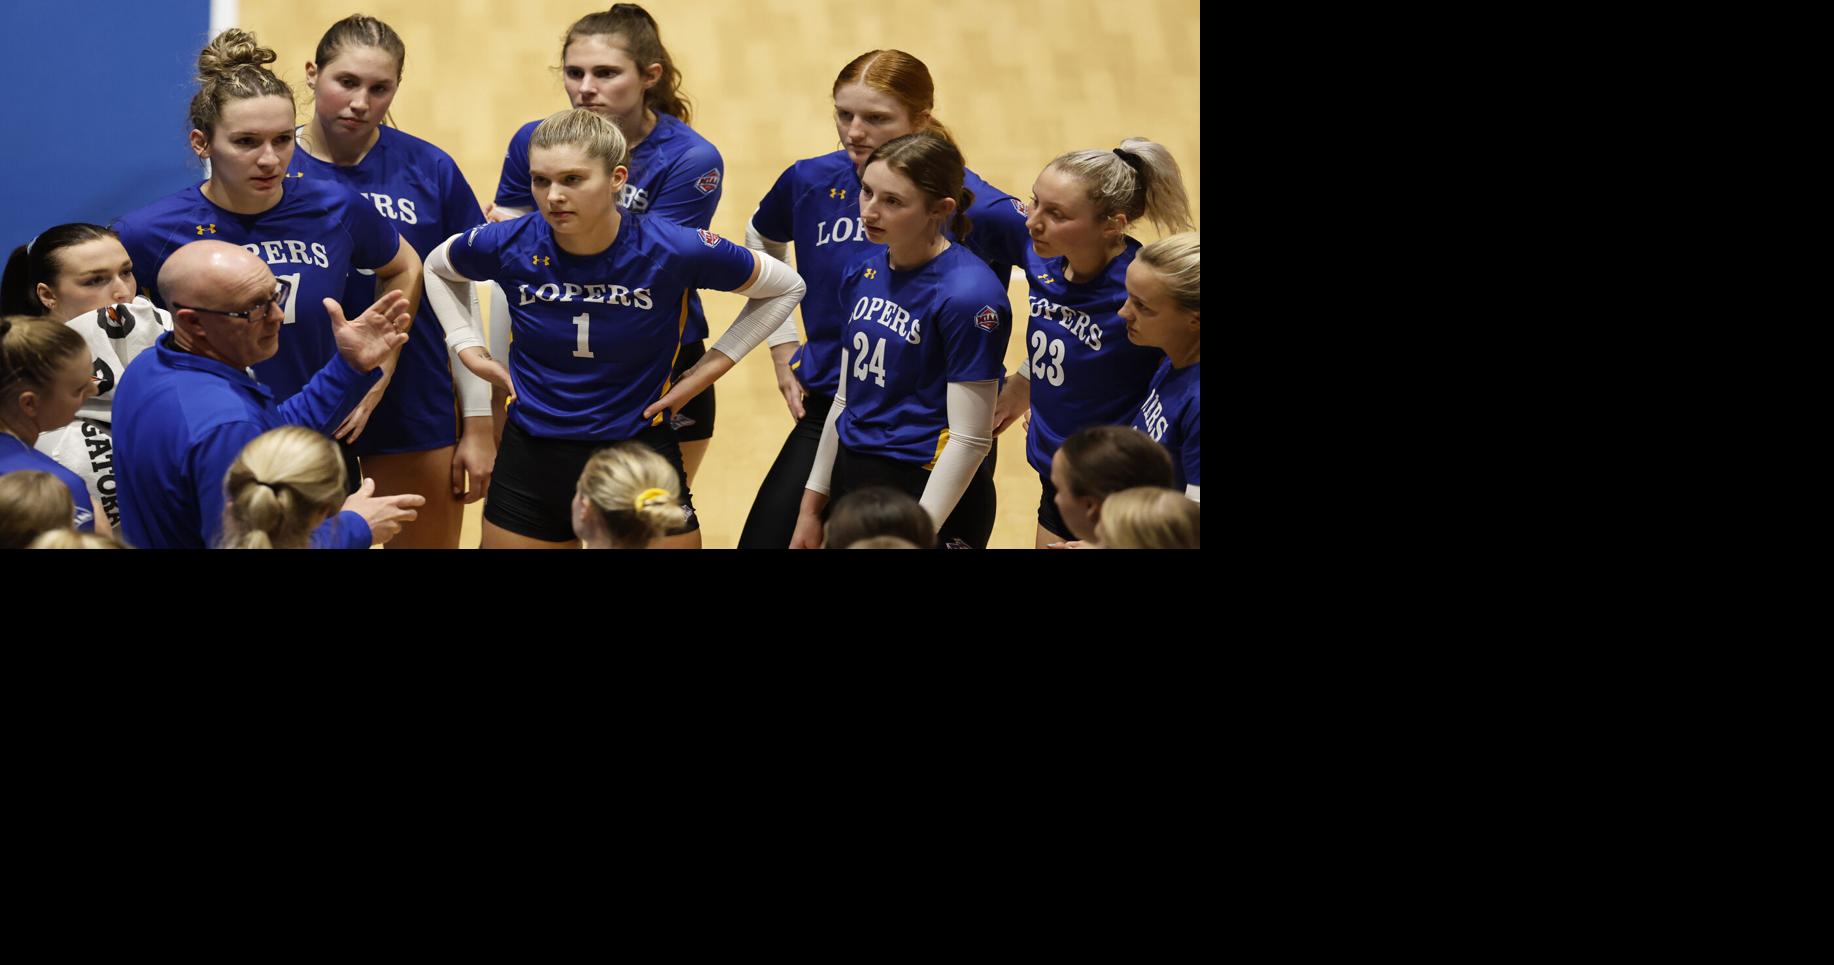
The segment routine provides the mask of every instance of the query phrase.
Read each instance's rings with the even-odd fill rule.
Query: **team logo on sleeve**
[[[721,240],[719,236],[713,232],[703,229],[698,229],[697,232],[703,244],[711,248],[716,247]]]
[[[1023,202],[1015,198],[1008,198],[1011,204],[1018,214],[1022,217],[1029,217],[1028,207]]]
[[[697,188],[703,195],[709,194],[719,186],[721,179],[721,171],[716,168],[710,170],[698,178],[695,183]]]
[[[468,247],[475,245],[475,236],[489,223],[475,227],[468,232],[466,242]]]
[[[991,306],[984,306],[975,316],[975,322],[978,327],[985,331],[991,332],[996,330],[999,324],[999,313]]]

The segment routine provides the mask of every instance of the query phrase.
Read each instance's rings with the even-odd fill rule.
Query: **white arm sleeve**
[[[826,494],[831,493],[831,475],[838,448],[838,419],[845,406],[845,394],[849,361],[847,348],[842,347],[841,376],[824,427],[810,475],[804,488]]]
[[[938,531],[957,505],[992,446],[993,411],[997,400],[997,380],[965,383],[950,382],[947,387],[947,406],[949,437],[934,465],[919,501]]]
[[[787,261],[790,247],[789,243],[776,241],[763,237],[757,230],[752,221],[748,219],[745,238],[745,246],[750,249],[763,252],[781,261]]]
[[[427,258],[425,264],[425,293],[445,331],[445,338],[451,352],[456,353],[472,347],[483,348],[485,344],[478,334],[475,313],[475,303],[471,296],[469,279],[451,267],[447,258],[447,250],[459,234],[442,243]]]
[[[748,220],[746,229],[745,246],[750,249],[763,252],[780,261],[789,262],[790,243],[776,241],[763,237],[758,231],[752,221]],[[767,338],[766,342],[770,347],[800,341],[800,336],[792,319],[786,318],[782,325]]]
[[[737,362],[786,322],[803,296],[806,286],[794,269],[768,254],[754,253],[759,265],[758,276],[743,293],[748,300],[732,323],[711,348]]]
[[[507,365],[510,351],[510,337],[511,325],[509,308],[506,294],[500,285],[489,282],[491,305],[489,331],[488,335],[490,355]],[[495,207],[496,211],[518,217],[527,215],[531,209],[500,205]]]
[[[458,359],[458,350],[450,350],[450,364],[462,418],[491,416],[491,385],[473,372]],[[468,305],[473,319],[478,317],[477,290],[478,284],[468,284],[464,287],[469,289]]]
[[[1185,495],[1194,502],[1201,503],[1200,494],[1200,486],[1193,484],[1188,484]]]

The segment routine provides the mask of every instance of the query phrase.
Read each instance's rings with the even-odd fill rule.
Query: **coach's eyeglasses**
[[[265,315],[269,309],[277,305],[284,306],[291,293],[292,285],[290,280],[282,278],[276,280],[276,287],[270,298],[250,310],[238,312],[213,310],[172,302],[171,306],[175,309],[185,309],[222,315],[235,318],[250,319],[256,316]]]

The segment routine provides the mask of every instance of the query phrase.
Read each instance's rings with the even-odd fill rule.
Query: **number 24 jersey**
[[[916,270],[892,271],[884,247],[843,275],[839,296],[849,319],[842,344],[846,403],[837,425],[840,442],[852,449],[931,467],[947,440],[947,383],[999,380],[1011,327],[1011,306],[1003,284],[984,262],[962,245],[955,244]]]

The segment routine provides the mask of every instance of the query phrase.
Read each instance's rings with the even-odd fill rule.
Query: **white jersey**
[[[92,505],[109,517],[111,524],[119,525],[111,429],[113,393],[123,370],[143,351],[151,347],[159,336],[172,329],[171,315],[139,296],[130,303],[111,306],[81,315],[65,323],[82,334],[91,352],[98,393],[79,409],[77,418],[66,427],[41,433],[34,447],[81,477],[89,489]]]

